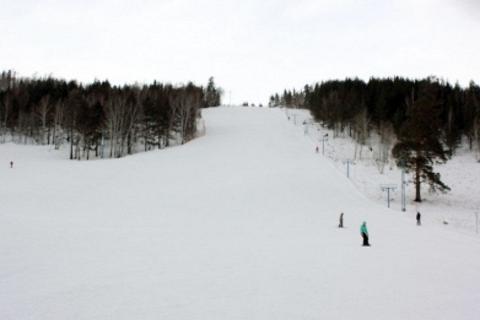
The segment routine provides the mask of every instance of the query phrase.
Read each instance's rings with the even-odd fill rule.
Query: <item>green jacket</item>
[[[360,229],[361,233],[366,233],[364,234],[368,235],[368,232],[366,224],[362,224]]]

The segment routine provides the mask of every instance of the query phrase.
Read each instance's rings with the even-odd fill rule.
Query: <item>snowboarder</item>
[[[417,226],[420,226],[421,224],[421,216],[420,212],[417,212],[416,216],[416,220]]]
[[[342,228],[343,228],[343,218],[344,214],[343,211],[340,215],[339,222],[339,226],[337,227]]]
[[[369,241],[369,237],[367,228],[365,220],[362,224],[360,229],[363,240],[363,246],[370,246]]]
[[[14,162],[12,161],[10,161],[10,168],[14,168],[13,167]]]

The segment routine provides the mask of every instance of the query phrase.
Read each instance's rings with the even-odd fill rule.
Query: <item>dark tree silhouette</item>
[[[53,144],[57,150],[66,141],[69,145],[71,159],[90,159],[92,155],[103,157],[119,157],[137,152],[137,148],[144,150],[167,147],[173,142],[184,143],[196,137],[196,124],[201,116],[200,109],[205,106],[207,100],[212,105],[220,104],[221,89],[216,88],[212,77],[207,89],[191,84],[176,86],[156,83],[141,86],[136,85],[112,86],[106,81],[84,85],[74,82],[51,78],[15,78],[15,72],[0,72],[0,142],[14,141],[20,143]],[[209,93],[209,99],[205,98],[205,93]]]
[[[438,98],[438,91],[431,87],[423,87],[417,96],[417,98],[413,90],[408,104],[406,120],[402,125],[398,135],[399,142],[393,148],[392,153],[400,167],[404,167],[408,172],[412,172],[415,186],[415,201],[421,202],[421,182],[427,182],[432,190],[447,191],[451,189],[441,181],[440,174],[433,171],[433,163],[445,163],[450,155],[449,151],[445,149],[442,141],[441,110],[441,104]]]

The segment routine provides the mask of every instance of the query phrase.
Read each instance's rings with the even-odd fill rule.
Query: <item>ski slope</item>
[[[480,213],[480,188],[479,151],[470,149],[470,145],[466,144],[459,146],[452,158],[446,164],[434,164],[434,170],[440,173],[442,181],[452,188],[448,193],[431,193],[427,184],[422,186],[422,203],[414,202],[415,194],[415,185],[412,181],[412,174],[406,174],[407,183],[406,188],[406,215],[413,219],[419,210],[422,215],[422,221],[429,225],[436,225],[455,230],[457,232],[473,234],[477,232],[476,224],[480,224],[476,220],[475,212]],[[317,144],[321,151],[322,145],[320,141],[324,134],[328,134],[328,138],[324,145],[325,156],[336,169],[342,171],[346,174],[346,158],[354,161],[349,167],[349,179],[361,193],[378,204],[387,205],[387,193],[381,190],[380,185],[384,183],[398,187],[390,193],[391,209],[401,211],[401,170],[395,165],[395,160],[391,158],[382,171],[380,169],[381,165],[378,161],[382,148],[378,135],[374,133],[366,140],[366,144],[358,149],[358,145],[347,133],[339,134],[314,122],[309,110],[305,109],[284,109],[286,116],[290,117],[291,124],[304,132],[305,139],[310,139],[313,149]],[[448,226],[444,225],[444,221],[448,221]],[[307,126],[302,124],[307,122]]]
[[[63,153],[43,147],[0,145],[0,320],[43,319],[169,319],[176,320],[209,319],[289,319],[480,319],[480,243],[478,238],[448,231],[432,226],[417,227],[412,219],[373,203],[362,195],[329,161],[314,153],[310,142],[276,109],[224,107],[204,110],[207,132],[205,136],[183,146],[131,156],[123,159],[74,162],[66,160]],[[372,247],[361,247],[360,224],[365,220],[368,224]],[[340,211],[345,213],[345,229],[336,228]],[[9,169],[9,160],[15,160],[15,168]]]

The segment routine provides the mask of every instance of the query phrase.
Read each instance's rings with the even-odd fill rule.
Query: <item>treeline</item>
[[[12,71],[0,73],[0,142],[32,143],[36,144],[53,145],[57,148],[66,143],[70,146],[70,159],[89,159],[93,156],[104,158],[120,157],[137,152],[167,147],[173,143],[182,144],[194,138],[197,133],[197,125],[201,117],[201,107],[216,106],[220,104],[221,90],[215,86],[211,77],[206,88],[189,83],[185,85],[176,86],[156,82],[146,85],[131,85],[115,86],[106,81],[98,81],[85,85],[72,81],[67,81],[50,77],[42,78],[17,78]]]
[[[447,82],[432,78],[413,80],[398,77],[390,79],[371,79],[367,82],[357,79],[335,80],[305,86],[302,91],[286,90],[280,94],[270,96],[270,106],[300,107],[309,109],[316,120],[337,133],[346,132],[361,143],[373,132],[384,131],[386,127],[391,127],[393,134],[397,134],[407,118],[408,107],[420,99],[424,99],[428,92],[428,97],[434,103],[439,114],[443,140],[453,152],[465,136],[472,150],[476,142],[480,148],[480,87],[472,82],[467,88],[463,88],[458,85],[453,86]]]
[[[480,87],[472,82],[465,88],[432,77],[419,80],[414,80],[396,77],[384,79],[372,78],[367,82],[357,79],[335,80],[305,86],[301,91],[291,91],[285,90],[280,94],[275,94],[270,97],[270,106],[280,106],[308,108],[316,120],[326,128],[333,130],[334,135],[348,135],[356,141],[355,156],[358,145],[361,153],[362,147],[367,145],[371,151],[376,149],[376,161],[384,165],[392,155],[399,166],[406,168],[412,174],[416,189],[415,201],[421,201],[420,186],[422,182],[427,182],[432,190],[446,191],[450,189],[440,179],[440,175],[434,172],[433,164],[446,162],[463,141],[467,141],[470,150],[480,150]]]

